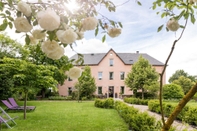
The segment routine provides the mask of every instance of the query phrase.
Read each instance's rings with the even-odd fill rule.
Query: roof
[[[122,61],[125,65],[132,65],[136,62],[137,62],[139,57],[140,57],[141,54],[142,56],[142,57],[148,60],[151,65],[158,66],[162,66],[165,64],[161,62],[156,59],[145,53],[117,53],[113,50],[116,54]],[[104,58],[109,52],[109,51],[106,53],[96,53],[82,54],[84,58],[84,65],[98,65]],[[77,59],[78,57],[78,55],[76,54],[69,59]]]

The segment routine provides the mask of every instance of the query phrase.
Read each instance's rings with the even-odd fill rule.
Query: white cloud
[[[90,39],[88,40],[84,39],[80,41],[76,41],[78,42],[75,44],[73,44],[73,47],[74,51],[68,46],[67,48],[66,46],[65,53],[66,51],[65,55],[67,55],[69,57],[77,53],[104,53],[102,52],[106,53],[110,48],[113,48],[106,43],[107,42],[102,43],[102,41],[98,39],[93,38],[95,39]]]

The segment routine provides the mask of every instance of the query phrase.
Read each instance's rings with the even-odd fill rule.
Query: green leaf
[[[115,26],[115,22],[111,20],[110,21],[111,25]]]
[[[185,28],[185,26],[181,25],[180,24],[180,28]]]
[[[5,13],[9,15],[11,15],[10,11],[6,10]]]
[[[33,27],[34,26],[38,25],[38,21],[36,19],[33,23]]]
[[[137,0],[137,4],[141,6],[142,4],[138,1]]]
[[[158,27],[157,32],[160,32],[162,29],[164,25],[162,25]]]
[[[17,17],[21,17],[21,12],[19,11],[17,11]]]
[[[97,25],[97,27],[95,31],[95,36],[99,35],[98,34],[99,29]]]
[[[11,6],[14,4],[12,4],[12,0],[7,0],[10,7]]]
[[[7,27],[8,23],[7,25],[7,22],[0,25],[0,31],[4,31]]]
[[[102,38],[102,42],[104,43],[106,39],[106,35],[105,34]]]
[[[10,29],[14,28],[13,27],[13,26],[12,22],[9,22],[8,24]]]
[[[119,22],[118,23],[121,28],[123,28],[122,24],[123,23]]]
[[[0,10],[2,11],[4,8],[4,3],[2,2],[0,2]]]
[[[191,18],[191,22],[194,24],[196,20],[193,14],[190,14]]]
[[[7,17],[10,21],[14,21],[14,19],[10,16]]]
[[[184,9],[179,15],[177,19],[178,20],[184,15],[185,11]]]
[[[50,41],[52,41],[54,38],[56,36],[54,31],[47,31],[47,33],[49,36]]]
[[[28,46],[30,43],[30,39],[28,34],[26,34],[26,36],[25,41]]]

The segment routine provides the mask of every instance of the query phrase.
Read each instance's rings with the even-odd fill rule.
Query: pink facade
[[[88,65],[91,69],[92,75],[95,79],[96,85],[97,85],[97,89],[95,93],[97,95],[102,93],[102,94],[107,96],[108,97],[120,97],[120,94],[122,91],[123,95],[131,95],[134,93],[124,84],[124,80],[127,75],[127,74],[131,69],[131,64],[129,65],[124,63],[122,59],[119,57],[115,51],[111,49],[109,52],[107,52],[100,62],[96,65]],[[69,90],[73,90],[74,88],[74,82],[75,84],[77,80],[71,80],[73,81],[66,80],[62,86],[59,86],[59,94],[62,96],[68,96],[69,94]],[[162,69],[163,69],[163,65],[153,65],[157,72],[161,73]],[[165,80],[166,76],[164,74],[163,81],[165,85]]]

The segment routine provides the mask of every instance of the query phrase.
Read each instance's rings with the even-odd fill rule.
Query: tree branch
[[[160,89],[159,98],[160,106],[161,114],[162,118],[163,128],[166,128],[166,124],[164,118],[164,114],[162,102],[163,87],[163,76],[166,70],[167,64],[168,66],[168,61],[169,61],[175,48],[176,43],[181,39],[186,28],[188,20],[188,17],[185,22],[184,28],[183,29],[178,39],[174,41],[170,52],[168,56],[164,65],[164,68],[161,74],[160,75]],[[188,13],[188,5],[190,4],[187,4],[187,8],[186,13]],[[170,118],[174,120],[170,120],[171,121],[173,122],[175,120],[172,118]],[[169,119],[170,119],[169,117],[167,121],[169,121]],[[172,122],[170,125],[171,127]],[[168,124],[170,123],[168,122],[167,122]]]

